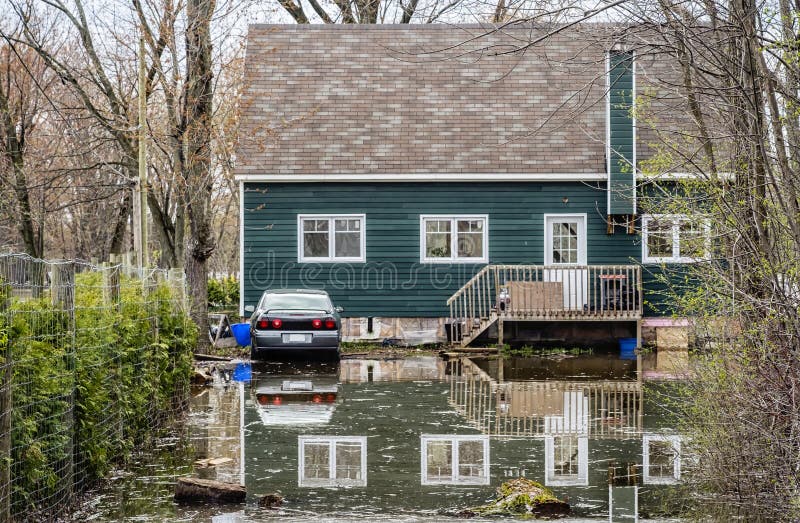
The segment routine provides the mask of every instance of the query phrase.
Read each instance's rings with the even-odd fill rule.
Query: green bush
[[[239,282],[237,278],[233,276],[230,276],[218,279],[208,279],[208,303],[210,307],[219,308],[238,307],[239,303]]]
[[[170,287],[162,283],[144,291],[141,281],[122,276],[118,303],[113,303],[99,271],[76,274],[75,291],[74,331],[70,314],[55,310],[49,300],[30,300],[11,303],[10,347],[14,365],[13,379],[12,458],[13,507],[15,512],[36,509],[38,503],[66,489],[70,489],[65,472],[71,467],[79,484],[102,477],[115,465],[148,440],[153,431],[164,424],[183,402],[189,381],[193,348],[197,339],[197,333]]]

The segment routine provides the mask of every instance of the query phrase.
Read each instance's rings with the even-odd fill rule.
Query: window
[[[367,482],[366,467],[366,437],[336,437],[314,436],[298,436],[298,483],[299,487],[366,486]]]
[[[586,255],[586,214],[544,214],[545,237],[544,254],[545,265],[583,265],[587,264]]]
[[[365,262],[365,215],[360,215],[341,215],[333,216],[311,215],[298,215],[298,257],[300,262]]]
[[[677,482],[680,478],[680,459],[681,441],[679,436],[651,435],[645,435],[643,439],[643,482],[649,484],[668,484]]]
[[[553,436],[545,438],[545,486],[588,486],[588,437],[570,436]]]
[[[644,263],[683,263],[695,261],[707,258],[709,254],[709,224],[707,220],[692,220],[684,216],[646,216],[642,218],[643,248],[642,258]]]
[[[487,216],[421,216],[421,261],[426,262],[488,262]]]
[[[421,457],[422,485],[444,484],[489,485],[489,440],[487,436],[422,435],[421,440]]]

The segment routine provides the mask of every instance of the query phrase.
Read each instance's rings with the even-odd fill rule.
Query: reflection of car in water
[[[284,376],[265,376],[258,379],[254,387],[253,397],[262,423],[267,426],[324,424],[329,422],[337,405],[340,401],[339,396],[340,385],[336,376],[322,375]]]

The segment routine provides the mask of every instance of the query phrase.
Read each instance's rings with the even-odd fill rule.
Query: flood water
[[[670,385],[660,381],[644,382],[641,359],[622,359],[615,355],[558,355],[523,358],[458,358],[447,362],[434,355],[393,359],[350,359],[329,363],[289,362],[219,367],[214,386],[193,389],[190,418],[183,433],[161,441],[155,451],[139,458],[131,473],[119,474],[95,495],[79,517],[96,521],[211,521],[215,522],[369,520],[455,520],[455,513],[493,500],[495,489],[504,481],[522,476],[543,483],[573,508],[570,520],[634,521],[648,519],[664,521],[664,499],[681,477],[681,441],[668,410],[659,406]],[[187,475],[240,483],[248,489],[246,505],[203,506],[175,504],[172,499],[176,477]],[[258,507],[260,495],[278,492],[286,499],[278,510]],[[203,459],[216,459],[216,465],[204,466]]]

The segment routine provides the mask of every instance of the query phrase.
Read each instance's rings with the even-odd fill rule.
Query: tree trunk
[[[186,144],[185,171],[185,203],[189,221],[189,236],[186,257],[186,270],[190,296],[190,312],[199,329],[198,350],[203,350],[209,346],[207,308],[207,262],[215,248],[211,220],[212,179],[211,172],[211,128],[213,92],[212,47],[210,32],[210,21],[214,12],[215,0],[189,0],[186,7],[187,27],[186,31],[187,67],[185,106],[183,113],[183,136]]]

